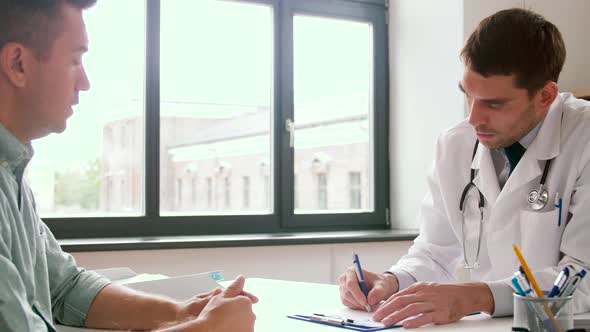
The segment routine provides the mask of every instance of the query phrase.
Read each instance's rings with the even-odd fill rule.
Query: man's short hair
[[[549,81],[557,82],[566,57],[566,49],[560,32],[556,26],[537,13],[524,9],[515,8],[500,11],[484,19],[468,39],[461,53],[462,60],[469,69],[476,72],[485,77],[493,75],[515,75],[515,83],[518,88],[524,88],[528,90],[529,96],[532,96]]]
[[[98,0],[0,0],[0,51],[8,42],[14,42],[19,43],[33,50],[39,58],[43,58],[49,55],[50,50],[53,43],[61,31],[60,18],[63,5],[66,4],[82,10],[92,6]]]

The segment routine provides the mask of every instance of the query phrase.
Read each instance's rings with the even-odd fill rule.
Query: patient
[[[32,140],[65,130],[67,120],[73,113],[72,106],[78,103],[78,93],[89,89],[89,82],[82,64],[82,57],[89,47],[82,12],[97,0],[1,0],[0,6],[0,123],[0,332],[55,331],[54,321],[67,325],[110,329],[179,331],[244,332],[253,331],[255,319],[251,304],[258,302],[256,297],[244,291],[244,278],[240,277],[226,289],[196,296],[188,301],[180,303],[163,298],[142,294],[114,284],[96,274],[79,268],[71,256],[63,252],[51,232],[38,216],[32,191],[23,178],[24,170],[33,155]]]

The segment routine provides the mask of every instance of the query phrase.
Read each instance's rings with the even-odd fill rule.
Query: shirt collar
[[[28,163],[33,156],[34,152],[30,143],[26,144],[21,143],[18,139],[1,124],[0,125],[0,166],[7,167],[14,171],[14,169],[24,163]]]
[[[529,149],[528,148],[537,135],[543,122],[542,120],[536,127],[532,129],[529,133],[519,140],[519,142],[525,149]]]

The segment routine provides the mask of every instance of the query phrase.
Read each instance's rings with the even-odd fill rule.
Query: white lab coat
[[[479,259],[481,267],[471,272],[472,280],[486,281],[492,290],[496,306],[496,315],[512,314],[512,301],[509,280],[520,265],[513,251],[512,244],[519,245],[541,288],[549,290],[559,271],[567,264],[574,264],[577,269],[590,267],[590,143],[590,102],[577,99],[570,94],[560,94],[551,107],[537,134],[501,191],[489,149],[480,144],[472,162],[473,150],[477,135],[466,120],[445,132],[438,139],[433,171],[428,178],[428,191],[421,207],[419,217],[421,224],[420,234],[407,254],[393,267],[392,271],[405,271],[418,281],[435,281],[444,282],[455,281],[455,272],[458,265],[463,264],[462,233],[462,214],[458,207],[461,194],[470,179],[470,168],[477,170],[474,182],[485,198],[483,229]],[[533,211],[527,202],[528,192],[538,188],[545,161],[554,158],[544,186],[549,192],[549,202],[540,212]],[[577,289],[574,298],[574,311],[579,312],[590,311],[590,276],[587,276]],[[558,211],[553,204],[556,191],[563,197],[562,224],[558,227]],[[477,227],[466,227],[469,239],[477,239]],[[465,223],[479,223],[479,215],[468,214]],[[468,208],[477,209],[477,199],[472,199]],[[477,191],[472,189],[470,195],[477,196]],[[469,249],[476,250],[469,241]]]

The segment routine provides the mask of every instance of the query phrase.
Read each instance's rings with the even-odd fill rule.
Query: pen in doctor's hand
[[[557,209],[558,207],[558,227],[562,226],[561,225],[562,213],[562,201],[563,201],[558,191],[555,196],[554,205]]]
[[[355,270],[357,277],[359,281],[359,286],[365,297],[366,299],[368,296],[368,291],[366,283],[364,277],[360,261],[357,254],[353,252],[353,263],[355,266]],[[367,298],[367,302],[365,306],[367,312],[371,312],[371,308],[369,304]]]

